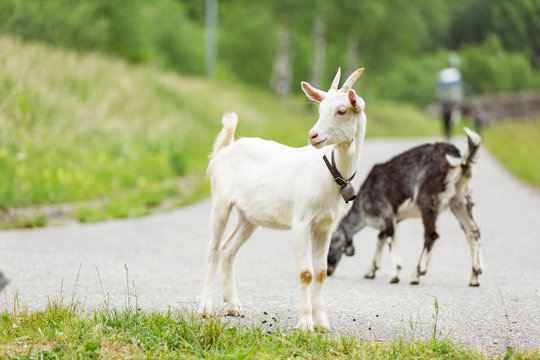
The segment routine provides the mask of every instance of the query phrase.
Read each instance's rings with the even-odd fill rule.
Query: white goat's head
[[[339,91],[338,86],[341,72],[339,68],[328,92],[323,91],[315,88],[306,82],[301,83],[302,88],[308,98],[319,103],[319,118],[317,122],[309,132],[309,141],[312,146],[319,148],[328,145],[352,141],[356,137],[361,126],[365,126],[365,121],[362,121],[365,102],[351,87],[365,69],[362,68],[354,71],[345,82]]]

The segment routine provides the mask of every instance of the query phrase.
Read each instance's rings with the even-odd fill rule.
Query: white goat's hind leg
[[[313,326],[312,309],[310,295],[310,285],[313,279],[313,272],[310,235],[311,236],[310,225],[303,222],[299,223],[294,223],[292,228],[295,253],[299,270],[299,274],[301,297],[299,311],[299,321],[296,328],[303,331],[313,331]]]
[[[217,269],[217,265],[219,260],[220,244],[231,210],[231,205],[226,203],[221,202],[214,199],[210,219],[210,225],[212,233],[210,243],[209,241],[205,264],[205,271],[203,283],[203,288],[198,313],[202,316],[211,313],[212,301],[212,286],[215,273]]]
[[[240,248],[249,238],[253,233],[256,228],[256,226],[246,220],[246,219],[240,212],[237,226],[233,233],[230,236],[223,244],[221,250],[222,289],[223,300],[225,301],[225,310],[229,315],[236,316],[240,316],[241,304],[237,296],[234,272],[234,263],[237,253]]]
[[[329,323],[325,309],[323,292],[324,288],[324,284],[327,274],[327,259],[330,241],[330,231],[317,233],[312,234],[312,248],[313,266],[315,278],[313,286],[313,313],[314,327],[323,332],[329,332]]]
[[[466,206],[471,203],[468,197],[466,201],[452,201],[450,205],[452,212],[456,217],[467,237],[470,246],[472,257],[472,273],[469,286],[478,286],[480,285],[478,277],[483,271],[483,261],[481,252],[480,235],[479,229],[473,218],[470,210],[472,206]]]
[[[386,233],[381,232],[378,236],[377,242],[377,246],[375,254],[372,262],[370,266],[366,272],[364,276],[364,278],[371,279],[375,278],[376,271],[380,268],[380,264],[382,252],[383,249],[387,239]]]

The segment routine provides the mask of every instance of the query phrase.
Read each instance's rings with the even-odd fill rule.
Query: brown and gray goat
[[[424,245],[417,268],[410,282],[418,285],[421,275],[426,275],[434,242],[439,236],[436,230],[437,215],[449,207],[457,219],[466,235],[472,252],[472,274],[469,286],[479,286],[478,275],[482,273],[483,264],[479,240],[480,234],[471,212],[473,205],[468,186],[471,178],[471,168],[481,140],[477,133],[465,128],[468,141],[468,149],[463,157],[454,145],[447,143],[424,144],[407,151],[382,164],[375,165],[364,182],[350,211],[342,220],[332,235],[328,259],[328,275],[332,274],[344,252],[349,256],[354,255],[353,235],[368,225],[379,230],[376,252],[372,263],[365,274],[365,278],[373,278],[380,265],[381,252],[388,238],[394,270],[390,283],[399,283],[399,275],[402,265],[394,245],[396,224],[402,220],[414,217],[421,217],[424,227]]]

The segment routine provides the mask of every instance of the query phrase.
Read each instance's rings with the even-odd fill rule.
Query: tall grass
[[[257,136],[275,140],[291,146],[305,146],[307,132],[317,118],[316,107],[308,108],[306,99],[296,98],[280,100],[261,90],[237,84],[213,82],[193,77],[184,77],[148,66],[135,66],[119,60],[94,54],[80,54],[33,43],[27,43],[7,37],[0,37],[0,180],[0,210],[47,204],[75,203],[75,215],[81,221],[94,221],[112,217],[141,216],[167,198],[175,198],[175,205],[194,201],[208,194],[205,170],[211,146],[221,126],[220,119],[224,112],[234,110],[240,115],[237,136]],[[436,121],[430,121],[416,109],[389,104],[368,107],[368,136],[405,134],[419,136],[434,132]]]

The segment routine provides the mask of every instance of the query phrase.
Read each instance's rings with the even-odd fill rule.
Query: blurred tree
[[[453,11],[448,40],[448,45],[452,48],[459,48],[465,45],[484,42],[490,35],[497,35],[505,49],[524,53],[531,60],[539,59],[540,53],[540,0],[500,0],[496,1],[482,0],[462,0],[457,2]]]
[[[268,86],[277,47],[279,28],[279,23],[276,19],[273,3],[246,2],[239,0],[222,1],[219,5],[218,12],[219,22],[218,35],[218,52],[220,56],[218,66],[222,76],[237,78],[253,85]]]
[[[279,41],[275,55],[270,83],[271,91],[280,96],[290,95],[294,71],[293,70],[293,61],[294,53],[293,36],[306,37],[305,32],[300,31],[296,31],[294,24],[298,17],[302,15],[312,15],[310,8],[311,2],[306,0],[273,0],[272,5],[274,15],[280,25]]]
[[[326,52],[327,43],[326,38],[327,7],[326,2],[322,0],[315,1],[315,15],[312,28],[313,48],[313,53],[310,77],[309,80],[312,85],[319,88],[323,87],[322,81],[325,68]]]
[[[286,11],[282,15],[281,25],[278,46],[274,61],[270,83],[270,85],[272,92],[279,96],[285,96],[290,95],[292,79],[292,55],[291,32],[291,14]]]
[[[339,65],[346,74],[363,65],[369,70],[358,84],[362,91],[397,100],[425,104],[434,96],[434,78],[436,71],[448,64],[443,60],[447,49],[456,49],[465,59],[463,66],[474,92],[504,91],[540,85],[540,0],[393,0],[379,1],[357,0],[271,0],[264,2],[253,2],[242,0],[219,0],[218,52],[217,76],[229,80],[235,79],[263,87],[270,85],[274,92],[284,96],[300,89],[296,84],[305,79],[320,87],[329,84]],[[38,40],[83,51],[101,51],[136,62],[151,62],[189,74],[204,74],[204,42],[205,0],[200,0],[0,0],[0,31],[26,39]],[[491,69],[501,68],[498,78],[493,77]]]

